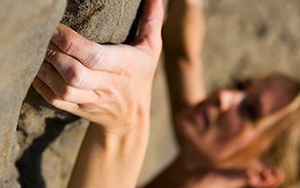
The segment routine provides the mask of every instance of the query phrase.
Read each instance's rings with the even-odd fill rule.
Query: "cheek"
[[[212,125],[214,128],[208,131],[203,134],[200,133],[196,126],[192,122],[188,112],[183,114],[182,114],[176,118],[176,124],[178,131],[180,137],[183,142],[184,147],[194,150],[198,153],[198,158],[205,159],[211,161],[221,161],[226,158],[230,155],[235,152],[236,149],[240,149],[244,143],[244,128],[243,121],[238,118],[233,118],[233,116],[220,116],[217,120],[215,125]]]
[[[208,131],[204,133],[200,133],[196,126],[193,123],[190,119],[190,117],[188,113],[185,114],[180,114],[182,115],[177,118],[177,127],[179,132],[179,136],[182,138],[183,144],[186,149],[191,149],[195,151],[198,155],[199,158],[204,159],[211,159],[215,157],[213,156],[219,156],[220,151],[224,149],[220,146],[220,143],[216,142],[217,140],[216,138],[217,136],[214,131]]]
[[[190,118],[189,113],[185,113],[187,114],[182,114],[176,118],[176,125],[178,129],[178,133],[181,138],[183,142],[184,147],[192,148],[202,155],[207,152],[207,147],[210,148],[214,148],[210,141],[211,134],[204,133],[199,132],[199,131],[196,125],[195,127],[194,121],[193,123]]]
[[[246,127],[247,127],[247,123],[246,122],[242,117],[235,113],[229,113],[231,112],[224,114],[220,115],[218,119],[217,120],[217,127],[216,125],[217,130],[220,140],[224,141],[226,140],[230,140],[236,137],[241,134]]]
[[[196,140],[200,138],[198,131],[195,125],[194,125],[188,112],[187,112],[179,115],[176,119],[176,126],[179,132],[178,131],[179,136],[183,138],[185,140]]]
[[[180,138],[185,140],[189,138],[191,133],[195,132],[194,131],[193,128],[192,123],[188,115],[188,112],[186,112],[179,114],[176,118],[175,123],[176,129],[177,127],[178,133]]]

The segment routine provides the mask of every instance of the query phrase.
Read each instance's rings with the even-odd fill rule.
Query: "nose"
[[[221,89],[217,91],[216,95],[217,101],[217,105],[221,112],[225,112],[227,111],[233,106],[238,103],[242,100],[243,96],[242,92],[228,89]]]

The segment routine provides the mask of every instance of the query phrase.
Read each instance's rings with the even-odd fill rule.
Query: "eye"
[[[240,112],[247,118],[251,121],[255,122],[258,118],[258,113],[257,106],[255,104],[251,104],[249,101],[245,100],[241,103],[240,110]]]
[[[249,105],[246,105],[246,110],[245,108],[246,112],[246,113],[249,119],[253,121],[257,120],[258,114],[257,116],[257,111],[255,106],[251,105],[247,104]]]

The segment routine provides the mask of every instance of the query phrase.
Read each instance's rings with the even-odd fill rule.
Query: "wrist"
[[[90,129],[94,132],[97,133],[98,137],[105,138],[106,140],[104,141],[115,140],[115,141],[122,140],[126,140],[127,141],[134,140],[136,141],[144,139],[149,134],[150,124],[150,114],[148,108],[146,108],[142,106],[143,107],[137,108],[135,109],[137,110],[131,110],[131,112],[129,113],[116,124],[112,124],[102,125],[104,124],[91,123],[89,129]]]
[[[106,135],[113,135],[121,137],[131,135],[135,132],[145,131],[149,127],[150,121],[150,104],[149,100],[143,100],[143,102],[138,102],[138,98],[135,102],[132,98],[132,100],[128,100],[124,105],[122,102],[121,107],[116,110],[114,108],[107,110],[110,114],[107,118],[107,116],[102,117],[100,113],[95,114],[95,120],[90,120],[92,125],[93,125],[97,128],[99,133]]]
[[[93,123],[91,123],[87,131],[87,135],[95,147],[95,150],[101,150],[102,156],[108,156],[105,157],[107,164],[112,164],[117,165],[119,162],[125,165],[130,165],[130,163],[134,164],[139,165],[137,164],[142,164],[146,150],[148,142],[150,129],[149,123],[144,121],[137,121],[140,123],[136,124],[129,129],[122,129],[122,130],[118,128],[114,129],[108,129]],[[135,160],[137,162],[132,163],[131,160]],[[128,164],[124,164],[124,160],[128,162]]]
[[[113,131],[107,130],[100,126],[94,123],[91,123],[86,133],[77,162],[75,169],[79,169],[72,175],[74,179],[79,179],[85,177],[81,187],[102,187],[109,188],[120,187],[120,184],[128,186],[121,186],[125,188],[134,187],[130,185],[135,185],[138,179],[139,172],[140,172],[146,151],[146,147],[148,142],[149,133],[148,128],[150,127],[141,125],[142,128],[137,132],[137,130],[133,130],[123,134],[117,134]],[[70,187],[76,187],[77,185],[75,182],[76,186],[71,183]],[[116,181],[111,177],[117,177],[118,181]],[[97,181],[93,181],[96,176]]]
[[[147,135],[149,131],[150,127],[149,125],[150,123],[142,121],[138,121],[139,123],[128,125],[122,124],[124,125],[118,125],[115,127],[107,127],[94,123],[90,123],[90,125],[88,131],[92,132],[94,133],[94,137],[98,139],[101,139],[101,144],[105,144],[111,142],[125,141],[134,139],[136,140],[144,137],[143,136],[143,135]]]
[[[119,131],[104,128],[96,124],[91,123],[88,129],[87,134],[89,134],[90,138],[93,139],[97,146],[97,147],[102,148],[102,150],[106,153],[110,155],[116,154],[119,155],[125,152],[130,150],[135,149],[139,150],[139,148],[144,148],[142,147],[144,144],[146,148],[146,146],[148,141],[149,133],[149,126],[144,124],[142,124],[138,127],[137,125],[136,127],[126,131],[122,130],[122,131],[117,130]],[[141,146],[137,146],[140,144]]]

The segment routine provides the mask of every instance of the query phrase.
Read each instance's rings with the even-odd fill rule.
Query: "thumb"
[[[141,46],[139,47],[145,48],[150,52],[155,52],[156,50],[160,52],[161,45],[162,43],[161,38],[161,34],[163,21],[164,13],[163,4],[163,0],[145,0],[143,11],[143,15],[140,26],[139,34],[136,40],[136,46]]]

